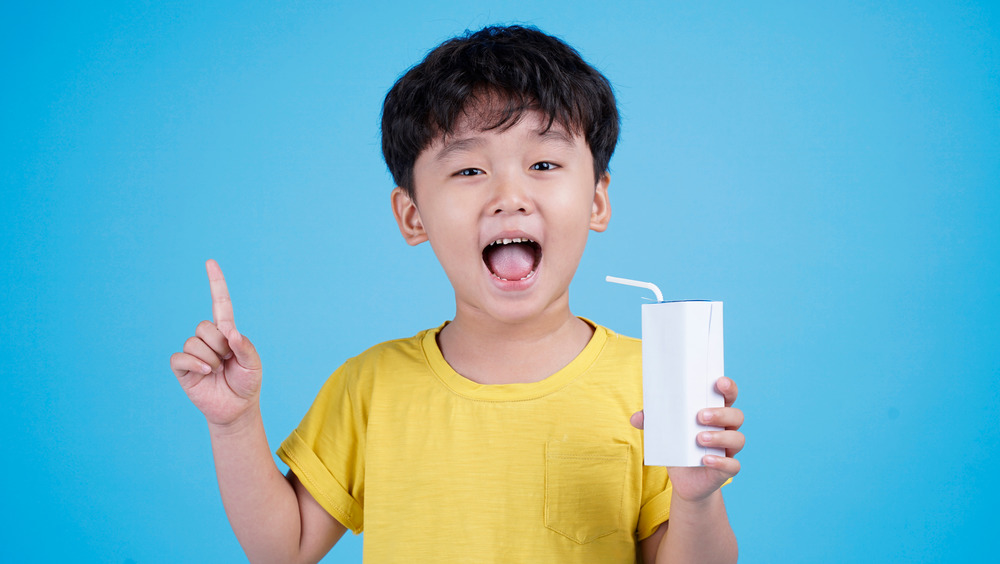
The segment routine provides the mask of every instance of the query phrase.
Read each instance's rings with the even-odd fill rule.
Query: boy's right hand
[[[198,324],[194,335],[185,342],[182,352],[175,353],[171,356],[170,365],[180,384],[189,398],[204,415],[210,424],[225,426],[233,423],[258,404],[262,373],[260,358],[255,348],[250,341],[238,332],[235,326],[232,306],[226,283],[219,265],[212,259],[206,263],[212,298],[213,322],[203,321]]]

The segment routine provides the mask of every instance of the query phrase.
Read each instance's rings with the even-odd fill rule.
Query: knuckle
[[[228,339],[222,338],[212,342],[210,346],[212,349],[223,356],[233,351],[229,344]]]
[[[215,327],[213,323],[207,320],[203,320],[197,325],[196,329],[195,334],[201,336],[206,334],[212,330]]]
[[[185,342],[183,348],[183,352],[189,353],[193,350],[197,348],[202,341],[199,337],[189,337]]]

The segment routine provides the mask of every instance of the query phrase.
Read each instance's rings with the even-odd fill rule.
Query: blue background
[[[382,96],[398,76],[444,38],[492,22],[528,22],[567,40],[614,82],[623,116],[622,140],[611,164],[613,219],[608,232],[593,236],[572,288],[573,311],[638,336],[640,292],[603,283],[605,273],[655,281],[669,298],[712,298],[726,301],[726,371],[740,383],[748,446],[740,456],[745,469],[725,493],[744,562],[982,562],[993,554],[997,502],[1000,300],[1000,13],[988,2],[819,2],[617,3],[574,0],[473,5],[468,2],[352,3],[350,7],[314,2],[31,3],[5,7],[0,22],[0,312],[0,353],[2,454],[0,561],[231,562],[243,559],[219,501],[205,424],[169,372],[168,358],[211,312],[203,261],[216,257],[228,276],[240,329],[254,340],[265,362],[262,411],[273,448],[293,429],[329,372],[369,345],[436,325],[454,313],[451,291],[428,246],[406,247],[388,210],[391,181],[379,153],[378,120]],[[347,535],[325,562],[359,562],[361,540]]]

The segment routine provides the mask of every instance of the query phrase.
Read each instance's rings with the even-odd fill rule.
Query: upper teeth
[[[514,243],[529,243],[534,242],[527,238],[505,238],[499,239],[490,244],[492,245],[498,245],[502,244],[504,245]]]

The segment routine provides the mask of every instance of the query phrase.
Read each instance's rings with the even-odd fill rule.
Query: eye
[[[542,161],[544,162],[540,162],[533,164],[530,168],[531,170],[542,171],[548,171],[553,170],[559,166],[550,162]]]
[[[468,168],[457,171],[454,176],[475,176],[483,174],[482,170],[475,168]]]

